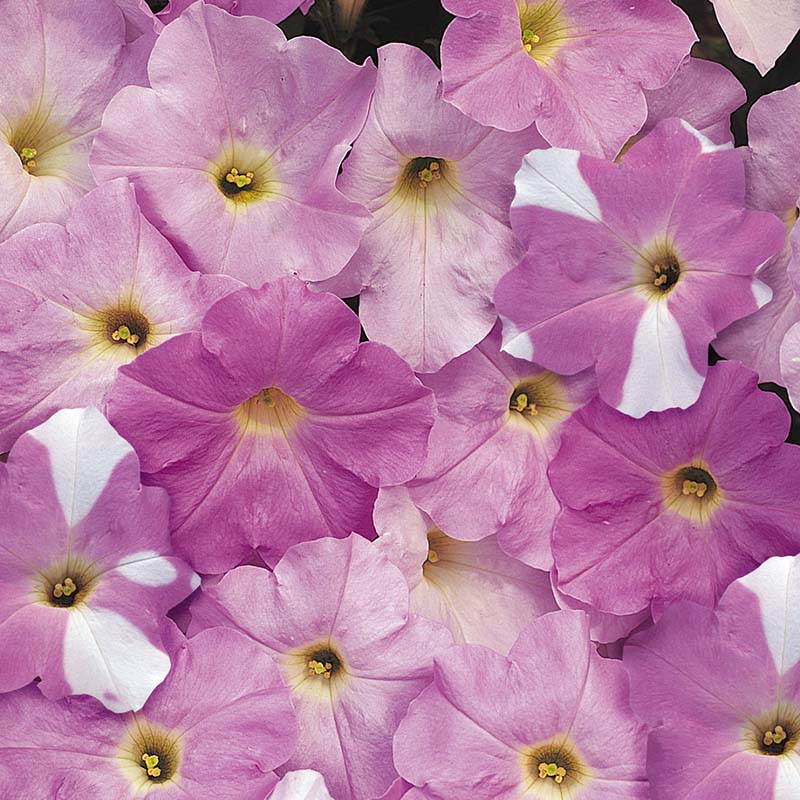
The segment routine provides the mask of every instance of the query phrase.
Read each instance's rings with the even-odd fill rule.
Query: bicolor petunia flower
[[[677,70],[696,38],[688,18],[668,0],[602,0],[444,0],[443,5],[457,17],[445,32],[442,42],[442,67],[445,98],[478,122],[511,131],[523,129],[535,121],[538,131],[551,145],[579,149],[588,154],[613,158],[629,138],[640,130],[648,115],[644,92],[664,86]]]
[[[718,20],[735,54],[741,58],[754,64],[763,76],[773,67],[777,60],[789,45],[800,28],[800,3],[794,0],[766,4],[755,0],[711,0]]]
[[[628,701],[628,679],[620,662],[600,658],[589,638],[588,620],[581,611],[558,611],[539,618],[523,630],[507,658],[479,645],[457,645],[435,658],[434,682],[413,702],[395,737],[394,756],[399,773],[432,800],[647,800],[650,794],[645,776],[645,728],[635,720]]]
[[[496,536],[490,536],[478,541],[458,541],[443,533],[428,516],[413,504],[406,487],[393,487],[379,492],[375,508],[375,526],[380,535],[375,545],[403,572],[411,591],[411,611],[443,623],[450,629],[456,642],[484,645],[502,653],[507,653],[522,629],[536,617],[557,609],[548,572],[531,568],[504,553],[498,546]]]
[[[167,495],[163,490],[139,486],[139,461],[128,443],[121,438],[96,409],[70,409],[57,412],[46,422],[23,435],[11,450],[7,466],[0,464],[0,526],[2,578],[0,582],[0,692],[13,691],[40,677],[39,689],[51,700],[74,694],[92,695],[113,711],[139,710],[170,669],[170,660],[159,634],[159,625],[168,611],[199,585],[199,579],[183,561],[173,557],[169,539]]]
[[[106,105],[120,87],[141,78],[141,64],[125,48],[126,39],[122,15],[112,0],[97,0],[80,6],[69,0],[0,0],[0,52],[4,63],[0,79],[0,241],[31,224],[43,221],[63,221],[76,201],[95,185],[88,164],[90,148]]]
[[[242,285],[223,276],[201,276],[188,270],[166,240],[140,214],[131,185],[118,179],[95,189],[77,202],[65,227],[51,223],[31,226],[0,245],[0,372],[12,390],[0,394],[0,452],[5,451],[19,435],[63,407],[94,406],[104,410],[107,394],[120,366],[176,334],[198,329],[203,313],[218,299]]]
[[[269,800],[334,800],[328,792],[323,775],[313,770],[299,770],[286,773],[269,796]]]
[[[386,791],[398,776],[392,760],[392,737],[410,702],[432,679],[433,657],[453,642],[445,626],[409,613],[409,589],[400,571],[370,542],[355,534],[344,540],[330,538],[299,544],[288,550],[272,572],[249,565],[230,570],[216,585],[206,587],[192,608],[194,630],[219,625],[232,625],[262,644],[278,660],[291,692],[301,728],[298,748],[283,770],[314,769],[323,775],[330,793],[339,800],[368,800]]]
[[[535,151],[528,156],[516,178],[517,192],[511,211],[512,225],[529,249],[521,265],[501,280],[494,300],[503,321],[504,351],[567,375],[594,366],[601,397],[631,417],[675,407],[686,408],[696,401],[706,376],[709,343],[726,325],[757,310],[771,298],[770,289],[754,277],[760,265],[780,250],[785,235],[782,223],[771,214],[744,208],[744,171],[740,154],[728,145],[715,145],[681,120],[667,120],[631,148],[617,164],[558,149]]]
[[[788,235],[782,250],[759,270],[758,278],[772,289],[772,299],[757,312],[735,322],[724,330],[714,342],[714,347],[721,355],[738,360],[758,372],[760,379],[788,385],[792,394],[791,361],[785,360],[781,364],[781,348],[784,338],[796,340],[800,333],[797,329],[789,338],[786,333],[800,320],[800,308],[792,284],[798,285],[800,240],[795,225],[798,215],[800,192],[800,115],[796,112],[800,101],[800,87],[795,86],[760,98],[752,107],[748,116],[749,151],[745,151],[748,207],[772,212],[784,221]],[[788,345],[784,353],[790,359],[800,348]]]
[[[562,430],[562,446],[549,471],[554,493],[564,506],[553,533],[553,549],[560,590],[602,611],[624,615],[651,607],[657,616],[663,606],[686,598],[712,607],[727,585],[772,556],[800,552],[800,512],[795,501],[800,491],[800,448],[783,443],[790,426],[789,414],[778,396],[758,390],[756,375],[733,361],[714,365],[697,403],[688,410],[675,409],[634,421],[597,400],[575,413]]]
[[[481,343],[434,374],[424,376],[424,383],[434,390],[439,413],[432,432],[428,458],[409,488],[411,499],[451,537],[472,542],[496,534],[498,545],[507,553],[539,569],[551,568],[550,534],[560,506],[552,494],[546,474],[547,466],[559,448],[559,428],[575,409],[584,404],[597,391],[590,372],[564,378],[500,351],[500,324]]]
[[[0,790],[4,798],[84,798],[98,800],[263,800],[278,781],[274,771],[292,755],[297,741],[297,723],[289,695],[274,660],[260,647],[237,631],[220,629],[203,632],[188,642],[173,627],[164,629],[171,639],[174,667],[162,685],[157,688],[141,711],[113,715],[90,698],[73,698],[49,703],[33,685],[0,697],[0,724],[6,733],[0,743]]]
[[[364,121],[375,74],[369,63],[360,68],[317,39],[302,36],[287,42],[279,28],[262,18],[233,16],[215,6],[198,1],[159,34],[147,67],[152,88],[126,87],[109,105],[92,151],[92,169],[100,181],[127,175],[134,183],[143,213],[164,233],[192,269],[230,274],[258,287],[266,280],[290,273],[318,281],[336,274],[355,252],[370,216],[364,208],[344,197],[334,186],[339,165]]]
[[[647,767],[654,800],[720,800],[789,800],[800,795],[800,625],[796,612],[800,601],[800,558],[772,558],[751,573],[728,586],[716,611],[685,601],[670,608],[653,628],[632,638],[625,647],[623,662],[630,674],[632,706],[638,715],[655,727],[649,738]]]
[[[172,501],[173,543],[199,571],[218,574],[250,557],[255,550],[273,561],[294,543],[326,535],[347,536],[352,530],[367,535],[374,532],[371,515],[378,486],[400,484],[414,476],[423,461],[434,416],[432,392],[420,384],[406,363],[386,346],[370,342],[359,345],[359,319],[333,295],[311,292],[295,279],[285,278],[258,289],[242,289],[216,303],[203,320],[201,332],[174,338],[123,368],[110,398],[111,420],[138,450],[148,482],[168,488]]]
[[[330,285],[343,297],[361,292],[360,315],[369,338],[389,344],[419,372],[433,372],[486,337],[497,317],[491,300],[499,278],[519,262],[523,252],[509,226],[508,211],[514,194],[513,178],[527,152],[542,141],[534,130],[510,133],[489,129],[469,119],[442,98],[440,72],[425,53],[408,45],[392,44],[380,48],[377,87],[367,122],[345,164],[337,185],[348,197],[367,206],[375,217],[352,261]]]
[[[648,112],[645,124],[634,138],[641,138],[655,128],[659,122],[672,118],[683,119],[714,144],[725,144],[733,141],[730,115],[747,101],[747,95],[743,86],[729,70],[719,63],[689,56],[684,61],[668,84],[658,89],[645,91]]]

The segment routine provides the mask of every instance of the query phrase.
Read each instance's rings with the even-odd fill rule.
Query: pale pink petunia
[[[546,469],[559,447],[559,429],[564,420],[596,392],[591,374],[585,373],[565,378],[500,351],[500,324],[481,343],[434,374],[424,377],[424,383],[434,390],[439,413],[432,432],[428,458],[409,487],[411,499],[434,519],[439,527],[456,540],[476,541],[495,534],[499,546],[508,554],[538,568],[548,570],[551,565],[550,534],[559,508],[547,480]]]
[[[157,688],[141,711],[113,715],[92,698],[71,698],[57,702],[46,701],[33,685],[0,697],[0,724],[4,732],[0,745],[0,796],[7,799],[58,800],[263,800],[278,781],[274,771],[291,756],[297,741],[297,721],[276,663],[263,649],[235,630],[207,630],[187,642],[173,626],[165,626],[164,633],[169,639],[174,666],[163,684]]]
[[[696,38],[688,18],[668,0],[457,0],[444,0],[445,8],[456,16],[442,39],[442,67],[446,99],[478,122],[508,130],[521,130],[534,122],[542,136],[553,146],[579,149],[588,154],[613,158],[631,135],[636,134],[648,118],[644,91],[663,87],[677,70]]]
[[[786,49],[800,28],[800,0],[778,0],[766,3],[761,0],[711,0],[718,20],[729,41],[732,49],[737,56],[754,64],[762,75],[767,73]]]
[[[158,629],[167,612],[199,585],[199,579],[184,562],[173,556],[169,538],[167,494],[160,489],[140,487],[138,459],[129,444],[121,438],[95,408],[62,410],[20,438],[10,452],[7,466],[0,464],[0,538],[4,544],[0,552],[0,649],[0,691],[9,692],[40,678],[39,689],[51,700],[74,694],[92,695],[113,711],[139,710],[170,669],[170,661]]]
[[[712,607],[727,586],[773,555],[794,554],[800,550],[800,512],[795,501],[800,491],[800,448],[783,442],[791,425],[788,412],[778,396],[758,390],[756,375],[735,362],[722,362],[712,367],[699,399],[691,408],[650,414],[639,420],[623,415],[597,400],[575,413],[562,430],[562,446],[549,471],[554,493],[564,506],[553,533],[553,547],[559,590],[601,611],[619,615],[634,614],[651,607],[656,619],[665,606],[686,598]]]
[[[459,541],[442,532],[428,516],[414,505],[405,486],[380,490],[375,507],[375,526],[380,536],[375,545],[403,572],[411,591],[411,611],[443,623],[450,629],[455,642],[484,645],[502,653],[508,652],[522,628],[539,616],[557,608],[547,572],[531,568],[504,553],[499,547],[495,535],[476,541]]]
[[[797,287],[800,259],[796,253],[798,236],[795,226],[800,195],[800,115],[797,111],[800,101],[800,87],[793,87],[761,97],[750,110],[748,118],[749,149],[745,156],[748,206],[769,211],[782,219],[786,226],[787,236],[783,249],[759,270],[758,278],[772,289],[772,299],[758,311],[735,322],[720,333],[713,346],[722,356],[739,360],[747,366],[757,371],[761,380],[786,384],[797,403],[796,380],[791,375],[794,356],[799,352],[792,340],[797,338],[797,331],[790,337],[786,334],[800,319],[800,309],[792,282]],[[783,364],[781,350],[785,338]]]
[[[632,638],[625,647],[623,662],[631,677],[631,700],[635,712],[656,729],[650,733],[647,766],[654,800],[790,800],[800,796],[800,624],[796,613],[800,599],[800,557],[772,558],[753,572],[733,583],[724,593],[716,612],[685,601],[669,609],[653,628]]]
[[[354,257],[329,286],[343,296],[360,293],[360,316],[368,337],[390,345],[419,372],[433,372],[480,341],[492,327],[496,318],[492,298],[497,283],[522,257],[522,249],[509,227],[508,210],[513,198],[513,178],[526,152],[544,144],[534,130],[508,133],[481,126],[444,101],[439,70],[423,52],[404,44],[390,44],[380,49],[377,87],[367,122],[345,164],[337,185],[349,198],[365,205],[375,217]]]
[[[455,645],[435,659],[434,682],[412,704],[395,737],[394,753],[396,766],[404,778],[421,789],[429,800],[639,800],[650,800],[645,771],[645,728],[634,719],[628,700],[628,680],[621,663],[601,658],[590,641],[588,621],[582,612],[558,611],[541,617],[523,630],[507,658],[478,645]]]
[[[116,180],[95,189],[77,202],[65,226],[51,223],[33,225],[0,244],[0,372],[14,389],[0,394],[0,452],[5,451],[22,432],[46,419],[58,408],[93,405],[104,411],[107,395],[121,365],[177,334],[198,329],[203,315],[214,302],[242,285],[223,276],[203,276],[189,271],[166,240],[141,215],[131,186],[124,180]]]
[[[592,366],[595,370],[600,394],[607,403],[634,417],[674,407],[686,408],[696,401],[706,377],[709,345],[719,330],[765,305],[772,292],[754,276],[760,266],[779,251],[784,238],[783,224],[770,213],[745,209],[744,170],[740,154],[729,145],[716,145],[681,120],[666,120],[636,144],[616,163],[586,157],[573,150],[539,150],[528,155],[516,179],[517,191],[511,211],[512,226],[528,247],[527,258],[501,281],[494,299],[503,322],[503,350],[559,373],[572,374]]]
[[[257,286],[271,278],[291,274],[320,281],[337,273],[354,253],[370,218],[366,209],[342,196],[335,186],[338,167],[363,124],[376,73],[370,64],[359,67],[316,38],[300,37],[287,41],[280,29],[262,18],[233,16],[215,6],[198,1],[162,30],[147,64],[151,88],[127,87],[110,102],[92,152],[92,168],[99,181],[124,176],[133,180],[144,215],[170,240],[190,267],[204,272],[225,273]]]
[[[31,224],[42,221],[63,221],[78,199],[96,185],[88,166],[90,146],[109,100],[119,88],[141,77],[141,62],[126,49],[124,20],[113,0],[96,0],[78,5],[72,0],[0,0],[0,57],[2,64],[0,77],[0,241]]]
[[[433,658],[453,641],[445,626],[409,613],[409,589],[402,574],[373,544],[355,534],[344,540],[330,538],[299,544],[288,550],[273,572],[249,565],[231,570],[217,585],[205,588],[192,608],[195,630],[225,624],[247,633],[277,658],[290,689],[301,727],[298,748],[282,770],[312,769],[322,773],[331,795],[339,800],[370,800],[386,791],[398,776],[392,758],[392,737],[410,702],[432,681]]]
[[[173,542],[199,572],[220,573],[251,557],[255,549],[270,563],[296,542],[328,535],[343,537],[354,531],[367,535],[374,532],[371,515],[378,487],[406,482],[417,472],[425,456],[434,413],[434,399],[399,356],[380,343],[359,343],[359,320],[336,296],[308,291],[299,280],[285,278],[257,289],[242,289],[216,303],[203,319],[200,333],[180,336],[146,353],[122,369],[109,401],[112,422],[136,447],[148,482],[168,488],[172,499]]]

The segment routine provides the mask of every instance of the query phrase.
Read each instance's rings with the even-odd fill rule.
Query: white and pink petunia
[[[744,167],[739,153],[727,145],[716,145],[682,120],[666,120],[636,144],[616,163],[590,158],[570,149],[537,150],[528,155],[516,179],[517,191],[511,211],[512,226],[529,249],[523,263],[500,281],[495,299],[503,324],[503,349],[514,356],[532,361],[560,374],[573,374],[591,366],[595,369],[600,394],[606,403],[634,417],[674,407],[686,408],[696,401],[704,383],[708,361],[708,346],[722,328],[762,307],[772,297],[769,288],[755,277],[759,267],[780,250],[785,236],[782,222],[770,213],[745,209]]]
[[[9,692],[40,678],[39,688],[51,701],[69,695],[92,695],[114,712],[139,710],[170,670],[170,660],[158,629],[167,612],[199,585],[199,577],[172,553],[169,536],[167,495],[163,490],[140,486],[139,462],[130,445],[117,434],[97,409],[70,409],[57,412],[49,420],[22,436],[11,450],[7,465],[0,465],[0,529],[2,578],[0,582],[0,691]]]

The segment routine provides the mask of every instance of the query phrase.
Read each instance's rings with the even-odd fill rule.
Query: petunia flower
[[[781,364],[781,347],[785,338],[796,339],[798,330],[788,337],[788,332],[800,319],[800,308],[791,282],[798,284],[797,275],[800,258],[792,253],[798,249],[798,234],[795,230],[800,194],[800,116],[796,110],[800,101],[800,87],[791,87],[782,91],[763,96],[752,107],[748,116],[749,149],[745,157],[748,206],[771,212],[784,220],[787,236],[783,249],[759,270],[758,278],[772,289],[772,299],[758,311],[728,326],[713,343],[720,355],[738,360],[758,372],[760,379],[788,385],[791,394],[796,384],[791,377],[791,358],[800,348],[787,344],[786,358]]]
[[[375,217],[351,263],[329,285],[344,297],[361,292],[360,315],[369,338],[389,344],[419,372],[433,372],[480,341],[490,330],[497,317],[491,299],[499,279],[519,261],[523,251],[509,227],[508,210],[513,198],[513,178],[525,153],[542,141],[533,130],[510,134],[487,128],[466,117],[442,99],[440,73],[427,54],[404,44],[389,44],[380,49],[377,87],[367,122],[344,166],[337,186],[350,198],[366,205]]]
[[[140,457],[148,482],[168,488],[172,499],[173,542],[200,572],[220,573],[238,564],[257,550],[263,557],[276,559],[293,543],[326,535],[347,536],[352,530],[367,535],[375,531],[370,517],[378,487],[405,482],[416,473],[424,458],[433,415],[432,393],[417,381],[408,365],[387,347],[371,342],[359,345],[359,319],[333,295],[309,292],[299,281],[287,277],[258,289],[243,289],[216,303],[204,318],[200,333],[179,336],[124,366],[110,398],[111,420],[123,435],[130,438]]]
[[[0,696],[0,724],[5,732],[0,745],[0,791],[4,798],[114,800],[262,800],[278,781],[273,771],[291,756],[297,740],[297,721],[276,664],[263,649],[236,631],[219,629],[204,632],[187,642],[172,628],[173,669],[140,712],[112,715],[91,698],[74,698],[50,703],[32,686]]]
[[[96,188],[77,203],[64,227],[51,223],[31,226],[0,245],[0,369],[6,385],[14,389],[0,394],[0,452],[5,451],[22,432],[46,419],[59,408],[94,405],[102,410],[119,367],[175,334],[197,330],[203,314],[213,302],[242,285],[228,278],[190,273],[166,240],[142,217],[128,181],[117,180]]]
[[[182,561],[172,556],[168,524],[168,498],[161,489],[140,487],[138,459],[128,443],[119,436],[96,409],[70,409],[57,412],[48,421],[22,436],[11,450],[7,466],[0,464],[0,526],[2,579],[0,583],[0,692],[10,692],[40,678],[39,689],[51,700],[74,694],[90,694],[115,712],[140,709],[154,688],[163,681],[171,665],[157,628],[167,612],[199,585],[199,579]]]
[[[720,800],[787,800],[800,796],[800,625],[796,614],[800,596],[800,558],[773,558],[727,588],[715,612],[686,601],[669,608],[655,627],[634,637],[625,648],[623,662],[630,674],[633,711],[656,728],[650,733],[647,768],[654,800]]]
[[[771,290],[754,277],[760,265],[781,249],[785,228],[774,215],[744,208],[744,171],[739,151],[715,145],[681,120],[667,120],[629,150],[617,164],[558,149],[535,151],[527,156],[517,178],[517,192],[511,212],[512,225],[529,249],[525,261],[501,280],[494,298],[503,322],[504,350],[559,373],[573,374],[593,365],[602,398],[631,417],[674,407],[686,408],[696,401],[705,380],[708,345],[726,325],[757,310],[769,300]]]
[[[385,558],[374,544],[355,534],[344,540],[330,538],[299,544],[288,550],[272,572],[253,566],[238,567],[227,574],[214,586],[205,587],[192,609],[195,629],[227,624],[248,634],[278,659],[300,721],[300,740],[296,751],[282,770],[313,769],[323,774],[330,793],[339,800],[368,800],[387,790],[397,776],[392,759],[392,737],[410,702],[432,679],[433,657],[453,641],[444,625],[410,614],[408,587],[400,571]]]
[[[688,18],[668,0],[540,0],[444,0],[444,7],[457,17],[444,33],[441,56],[445,98],[478,122],[511,131],[525,128],[535,121],[538,131],[553,146],[580,149],[586,153],[613,158],[628,139],[642,127],[648,114],[643,91],[663,87],[677,70],[696,38]]]
[[[636,420],[614,411],[597,399],[575,414],[563,427],[561,448],[549,471],[554,493],[564,507],[553,532],[553,551],[560,590],[602,611],[620,615],[632,614],[652,606],[656,616],[664,606],[684,598],[713,607],[727,585],[772,556],[800,552],[800,515],[794,499],[800,491],[800,448],[783,443],[790,426],[789,415],[778,396],[758,390],[756,375],[733,361],[715,365],[696,404],[687,410],[675,409]]]
[[[477,541],[457,541],[440,530],[430,518],[412,503],[407,487],[393,487],[379,492],[375,508],[375,526],[380,535],[375,545],[403,572],[410,587],[411,608],[413,612],[445,624],[451,631],[456,642],[484,645],[502,653],[507,653],[523,627],[540,615],[557,609],[547,572],[531,568],[504,553],[498,546],[495,535]]]
[[[559,448],[559,429],[564,421],[596,392],[591,374],[585,373],[565,378],[501,352],[499,323],[484,341],[434,374],[423,377],[426,384],[434,390],[439,413],[431,435],[428,459],[409,486],[410,498],[455,540],[475,541],[496,534],[499,547],[510,555],[542,570],[551,568],[550,534],[559,508],[550,488],[545,470]]]
[[[0,51],[4,64],[0,77],[0,242],[30,224],[42,221],[63,221],[78,199],[96,185],[88,166],[89,150],[107,103],[119,88],[142,77],[140,66],[125,47],[124,19],[112,0],[97,0],[79,5],[69,0],[0,0]]]
[[[372,66],[359,67],[317,39],[301,37],[288,41],[275,25],[254,17],[235,17],[214,6],[198,1],[159,34],[147,68],[152,88],[127,87],[110,102],[92,152],[92,168],[99,181],[126,175],[134,182],[143,213],[165,234],[192,269],[230,274],[256,286],[280,275],[295,274],[318,281],[339,272],[355,251],[370,217],[360,205],[346,199],[335,187],[338,167],[364,121],[374,81]]]
[[[789,45],[800,28],[800,4],[795,0],[786,0],[779,2],[765,4],[756,0],[711,0],[717,18],[735,54],[741,58],[754,64],[763,76],[774,66],[777,60]]]
[[[581,612],[561,611],[542,616],[523,630],[508,657],[476,645],[453,646],[435,659],[434,682],[411,705],[396,734],[394,748],[395,764],[403,777],[422,789],[425,797],[434,800],[646,800],[650,796],[645,774],[646,733],[629,708],[627,676],[620,662],[600,658],[589,639],[587,618]]]

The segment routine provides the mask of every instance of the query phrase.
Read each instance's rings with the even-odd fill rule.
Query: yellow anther
[[[254,172],[249,172],[242,174],[235,168],[231,168],[230,172],[226,176],[226,181],[235,185],[241,189],[251,184],[254,177]]]
[[[440,559],[438,554],[434,549],[429,549],[427,559],[431,563],[437,563]]]
[[[313,659],[308,662],[308,673],[312,676],[320,676],[326,680],[330,680],[332,671],[332,664],[328,662],[324,663]]]
[[[560,766],[554,762],[541,762],[538,764],[539,778],[552,778],[556,783],[561,784],[568,773],[565,768]]]
[[[53,593],[54,597],[59,598],[64,595],[64,591],[63,586],[60,582],[54,585]]]
[[[75,584],[71,578],[67,577],[63,584],[63,591],[64,595],[69,596],[75,592],[77,588]]]
[[[135,346],[140,340],[140,336],[137,334],[132,332],[127,325],[120,325],[116,330],[112,332],[111,337],[114,341],[123,341],[132,346]]]
[[[661,274],[656,278],[655,278],[653,282],[655,286],[661,286],[667,282],[668,278],[666,274]]]
[[[532,30],[527,29],[522,32],[522,39],[523,47],[529,54],[532,50],[534,45],[540,43],[540,36],[533,32]]]
[[[146,768],[147,774],[152,777],[160,777],[161,773],[161,770],[159,766],[160,758],[156,755],[152,755],[145,753],[142,756],[142,760]]]
[[[765,745],[780,744],[784,742],[787,738],[787,734],[781,725],[777,725],[773,731],[768,731],[764,734],[763,741]]]
[[[520,393],[513,402],[513,409],[521,413],[527,408],[528,404],[528,398],[526,394]]]
[[[700,498],[701,498],[706,494],[708,487],[705,482],[698,482],[690,480],[684,480],[682,486],[682,494],[687,496],[693,494]]]
[[[34,160],[37,154],[37,150],[35,148],[23,147],[19,153],[24,170],[28,172],[36,168],[36,161]]]
[[[527,408],[527,413],[532,416],[537,416],[539,413],[537,407],[535,403],[529,403],[528,407]]]
[[[439,179],[441,175],[440,167],[439,163],[435,161],[431,161],[426,168],[424,168],[417,173],[421,187],[424,188],[433,181]]]

